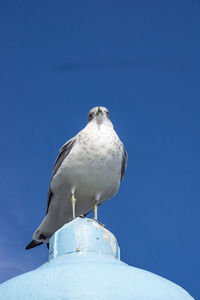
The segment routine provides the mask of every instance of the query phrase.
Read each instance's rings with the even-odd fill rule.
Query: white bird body
[[[124,172],[122,164],[126,153],[123,144],[116,133],[110,120],[98,121],[97,117],[97,121],[93,120],[89,122],[85,128],[81,131],[72,139],[62,146],[60,154],[69,145],[73,145],[58,167],[55,166],[56,170],[51,179],[49,190],[49,201],[47,210],[47,214],[43,221],[33,235],[33,239],[38,242],[48,242],[52,234],[66,223],[72,220],[72,204],[71,199],[73,194],[76,199],[76,216],[84,215],[90,212],[94,208],[95,202],[99,205],[103,202],[113,197],[119,189],[121,178]],[[59,161],[59,156],[56,162]]]

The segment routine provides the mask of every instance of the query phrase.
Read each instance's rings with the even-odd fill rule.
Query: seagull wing
[[[61,165],[64,160],[68,155],[72,149],[76,141],[76,136],[65,143],[61,148],[59,152],[59,154],[55,162],[54,167],[52,173],[51,181],[56,174]],[[53,193],[49,185],[48,195],[47,208],[46,215],[48,212],[51,200]],[[50,184],[51,186],[51,183]]]
[[[123,150],[122,160],[121,169],[121,180],[124,178],[125,174],[125,170],[127,166],[128,155],[124,147]]]

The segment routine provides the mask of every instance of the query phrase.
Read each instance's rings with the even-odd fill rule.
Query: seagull
[[[111,121],[109,117],[109,113],[107,108],[99,106],[91,109],[88,114],[88,122],[85,128],[63,145],[55,162],[49,187],[46,215],[44,219],[33,235],[33,240],[25,248],[30,249],[44,243],[48,244],[51,236],[66,223],[78,216],[85,216],[94,209],[94,219],[97,220],[97,214],[98,206],[115,195],[119,188],[121,180],[124,176],[127,163],[127,153],[122,143],[114,129]]]

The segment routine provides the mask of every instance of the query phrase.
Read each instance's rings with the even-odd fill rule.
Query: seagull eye
[[[90,121],[93,117],[93,113],[89,113],[88,117],[88,121]]]
[[[107,110],[106,114],[109,119],[109,112]]]

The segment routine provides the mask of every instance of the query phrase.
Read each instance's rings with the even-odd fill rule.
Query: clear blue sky
[[[1,103],[0,116],[1,197],[0,204],[0,281],[4,280],[37,267],[48,259],[45,245],[26,252],[24,248],[31,239],[33,232],[45,215],[47,193],[52,167],[61,145],[86,125],[88,109],[94,106],[100,105],[108,107],[112,121],[129,154],[127,173],[117,196],[100,207],[99,212],[100,220],[117,236],[124,261],[139,268],[143,268],[172,280],[185,288],[197,299],[200,293],[200,266],[199,255],[200,251],[199,230],[200,193],[199,189],[200,173],[200,0],[178,0],[90,1],[8,1],[0,1],[0,99]]]

